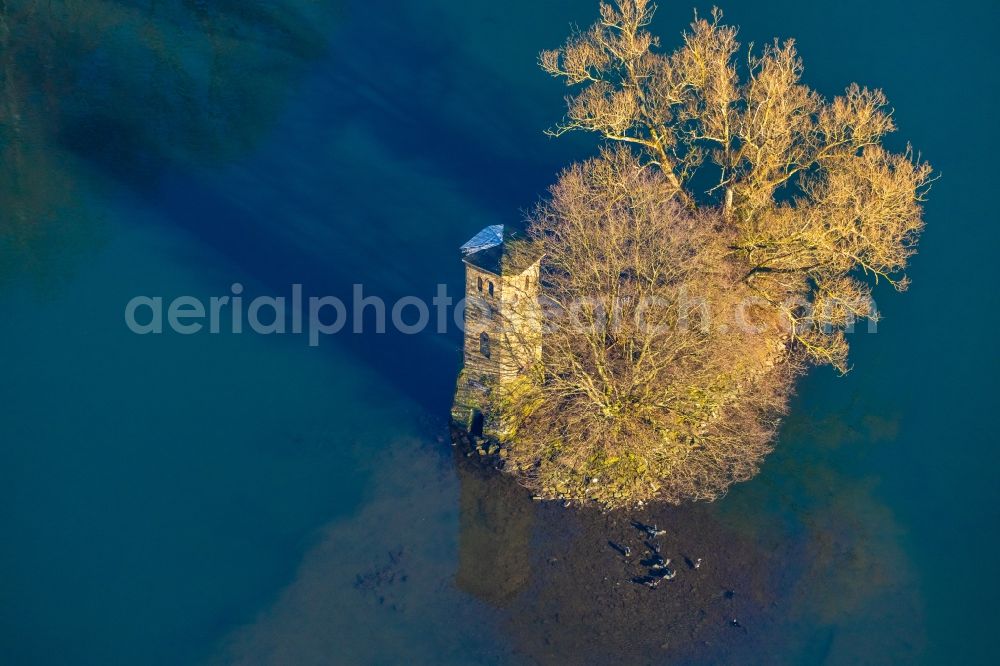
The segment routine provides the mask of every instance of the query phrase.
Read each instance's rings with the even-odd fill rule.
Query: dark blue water
[[[308,294],[349,295],[356,282],[390,301],[408,294],[430,299],[438,282],[462,289],[456,247],[484,225],[517,221],[564,165],[594,151],[586,137],[550,140],[541,131],[561,116],[563,90],[535,67],[536,52],[562,42],[570,22],[589,24],[595,2],[387,2],[8,2],[0,4],[0,368],[0,662],[17,664],[260,663],[491,663],[523,660],[492,606],[454,585],[459,558],[459,480],[443,434],[458,361],[459,333],[335,335],[313,349],[302,336],[131,334],[123,320],[124,304],[135,295],[224,295],[239,281],[248,295],[284,295],[295,282]],[[805,61],[807,83],[832,96],[851,81],[884,88],[897,113],[896,149],[910,141],[939,169],[909,293],[875,292],[883,318],[877,333],[852,336],[852,373],[813,372],[803,383],[777,450],[760,475],[711,508],[717,519],[763,544],[795,542],[797,582],[772,612],[783,619],[771,658],[810,663],[988,663],[997,652],[990,632],[997,621],[998,455],[989,432],[995,399],[997,303],[991,286],[996,244],[993,159],[1000,147],[991,126],[997,99],[996,10],[987,3],[732,2],[723,7],[746,43],[794,35]],[[687,5],[662,6],[655,26],[669,44],[690,18]]]

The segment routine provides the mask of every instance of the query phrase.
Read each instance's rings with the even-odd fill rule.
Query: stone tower
[[[496,435],[501,425],[484,407],[489,394],[513,379],[541,357],[541,311],[538,297],[541,254],[536,251],[526,238],[502,225],[494,225],[485,228],[461,247],[466,268],[466,295],[463,365],[458,381],[452,414],[453,420],[474,435]]]

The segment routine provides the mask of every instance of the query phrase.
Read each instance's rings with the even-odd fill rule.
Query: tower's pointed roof
[[[491,225],[484,228],[464,244],[460,248],[463,254],[466,255],[503,244],[504,236],[504,225],[500,224],[498,225]]]
[[[491,225],[483,229],[461,247],[464,262],[496,275],[512,271],[518,273],[540,258],[540,252],[530,250],[526,252],[521,250],[515,252],[513,246],[518,244],[521,248],[527,240],[524,233],[513,227],[502,225]]]

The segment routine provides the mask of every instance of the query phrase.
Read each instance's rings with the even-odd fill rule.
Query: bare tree
[[[695,19],[680,48],[669,54],[658,53],[659,41],[646,30],[655,7],[647,0],[622,0],[614,5],[601,4],[601,20],[584,32],[573,35],[561,49],[541,53],[540,66],[579,91],[569,97],[567,118],[550,132],[556,135],[573,130],[595,131],[608,140],[638,146],[651,164],[662,170],[678,198],[685,206],[716,205],[737,232],[731,249],[749,264],[743,280],[776,307],[801,293],[810,307],[785,308],[788,318],[798,321],[815,315],[869,316],[869,286],[853,276],[856,270],[903,291],[909,282],[903,272],[923,226],[921,205],[931,181],[931,168],[908,149],[902,154],[893,154],[881,146],[883,136],[896,129],[883,92],[851,85],[844,94],[829,102],[800,82],[803,67],[792,40],[770,44],[758,54],[749,48],[744,77],[737,69],[737,29],[721,24],[722,13],[714,9],[711,20]],[[841,335],[796,335],[796,342],[822,363],[830,363],[845,372],[847,347]],[[843,326],[844,319],[829,318],[821,322],[828,326]],[[697,192],[695,183],[711,183]]]
[[[922,228],[922,202],[931,180],[931,168],[908,150],[893,155],[880,142],[895,127],[883,93],[854,85],[830,102],[800,83],[802,65],[791,41],[748,50],[745,66],[737,67],[737,29],[721,24],[721,12],[694,22],[679,48],[665,55],[647,29],[654,7],[646,0],[621,0],[615,5],[601,4],[599,21],[557,50],[541,53],[541,67],[574,88],[565,118],[550,133],[584,130],[599,133],[608,143],[600,157],[568,168],[529,220],[535,256],[543,246],[543,296],[547,311],[537,363],[493,392],[493,407],[501,416],[506,467],[543,497],[591,500],[612,508],[650,500],[714,499],[736,481],[750,478],[769,449],[796,378],[810,364],[830,364],[846,373],[847,345],[842,329],[860,317],[873,317],[869,281],[884,280],[900,291],[908,285],[904,270]]]
[[[627,150],[615,149],[566,171],[533,216],[529,233],[545,248],[545,316],[541,356],[535,368],[496,390],[497,404],[506,432],[507,467],[543,496],[596,500],[609,507],[650,499],[715,498],[733,482],[751,477],[769,446],[799,364],[785,352],[788,337],[774,308],[759,306],[749,313],[744,305],[753,303],[752,290],[741,278],[746,266],[730,259],[734,233],[715,208],[694,212],[677,203],[670,180]]]

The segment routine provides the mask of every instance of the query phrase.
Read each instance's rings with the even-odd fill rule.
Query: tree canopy
[[[573,33],[563,47],[540,54],[541,67],[571,87],[566,117],[548,132],[556,136],[579,129],[599,134],[606,142],[600,156],[567,169],[529,219],[529,235],[545,249],[543,298],[560,316],[547,316],[540,362],[516,382],[495,391],[495,408],[504,415],[507,467],[543,496],[593,500],[611,507],[658,499],[676,501],[719,497],[732,482],[750,478],[769,449],[797,375],[810,364],[829,364],[846,373],[848,348],[843,330],[860,317],[876,317],[870,287],[881,280],[901,291],[908,285],[905,269],[923,225],[922,204],[932,178],[932,169],[909,149],[893,154],[881,142],[895,127],[884,93],[854,85],[830,101],[801,83],[802,63],[791,40],[748,49],[742,64],[736,28],[723,25],[721,11],[694,21],[676,50],[662,53],[659,40],[647,31],[655,7],[646,0],[622,0],[600,6],[600,19],[587,30]],[[692,309],[701,315],[693,326]]]
[[[573,129],[597,132],[607,140],[638,146],[676,190],[675,197],[688,206],[717,205],[738,232],[733,249],[743,255],[749,267],[746,279],[765,298],[778,305],[804,289],[820,314],[832,310],[828,323],[834,325],[845,307],[858,316],[868,316],[869,288],[857,272],[904,290],[909,283],[903,271],[923,226],[921,204],[931,180],[931,167],[908,150],[897,155],[882,147],[882,137],[896,129],[884,93],[853,84],[830,102],[800,82],[803,68],[793,40],[769,44],[758,53],[750,46],[743,77],[737,66],[737,29],[723,24],[721,11],[714,10],[711,19],[696,19],[674,53],[659,53],[659,40],[647,31],[655,6],[647,0],[623,0],[614,5],[600,4],[600,20],[588,30],[571,36],[562,48],[540,54],[541,67],[573,88],[565,119],[549,132],[557,136]],[[823,339],[802,337],[799,342],[819,361],[845,370],[847,349],[840,335]],[[802,315],[787,307],[790,318]]]

